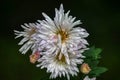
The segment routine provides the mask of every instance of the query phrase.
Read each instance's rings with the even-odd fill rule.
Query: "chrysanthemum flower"
[[[15,38],[23,37],[22,38],[22,40],[17,44],[23,46],[18,50],[23,54],[24,54],[29,50],[33,51],[32,52],[29,57],[31,63],[35,63],[37,62],[39,63],[35,66],[42,68],[40,69],[46,68],[47,71],[45,72],[50,73],[50,79],[53,78],[51,79],[58,77],[67,77],[68,80],[70,80],[70,76],[77,76],[77,74],[80,70],[84,75],[85,73],[85,77],[84,76],[80,79],[84,78],[83,80],[96,80],[96,76],[92,78],[89,77],[90,70],[91,71],[92,71],[90,66],[89,65],[92,63],[87,64],[86,61],[86,58],[88,61],[88,59],[92,60],[92,58],[85,54],[83,55],[82,53],[86,50],[88,50],[87,45],[89,45],[86,39],[85,38],[89,35],[85,29],[78,26],[82,22],[79,20],[74,20],[77,18],[70,15],[69,16],[70,11],[64,12],[64,9],[62,4],[60,5],[60,9],[56,9],[55,7],[55,15],[54,19],[50,18],[47,14],[43,13],[41,14],[43,15],[45,19],[43,20],[39,20],[35,23],[31,23],[22,25],[21,26],[24,30],[25,31],[20,31],[14,30],[16,36]],[[90,49],[90,53],[89,50],[87,53],[93,54],[95,52],[99,54],[101,51],[101,49],[95,49],[94,47]],[[102,72],[105,72],[107,69],[103,67],[104,68],[99,68],[95,70],[102,70]],[[92,55],[92,57],[96,56],[97,55]],[[80,69],[77,67],[80,66]],[[94,60],[97,61],[98,59]],[[95,68],[97,68],[96,65]],[[95,73],[94,71],[93,74]],[[99,56],[98,54],[97,56]],[[98,74],[100,74],[99,72]],[[91,51],[92,50],[94,51]]]
[[[64,77],[67,76],[67,79],[70,80],[70,78],[69,74],[73,76],[77,76],[77,72],[79,72],[79,69],[77,68],[77,64],[82,64],[83,60],[84,59],[80,59],[80,57],[84,58],[85,57],[80,54],[74,54],[76,55],[72,54],[69,54],[69,58],[65,56],[63,55],[65,54],[61,54],[61,53],[57,51],[58,54],[57,55],[55,54],[42,55],[44,56],[42,57],[37,61],[41,63],[37,65],[37,67],[41,67],[41,69],[46,68],[47,68],[47,72],[50,73],[51,73],[50,78],[55,78],[59,76],[59,77],[64,76]],[[67,62],[68,58],[70,62],[69,61],[69,65]],[[61,55],[61,58],[58,57]]]
[[[15,34],[16,35],[18,35],[14,38],[24,37],[23,38],[18,44],[19,45],[24,45],[19,49],[20,53],[21,51],[23,55],[24,54],[31,48],[33,48],[31,47],[35,44],[36,38],[37,37],[36,34],[38,34],[37,30],[39,29],[37,25],[33,23],[26,24],[26,23],[23,25],[20,26],[24,29],[24,31],[20,31],[14,30]]]
[[[81,20],[75,21],[75,17],[69,16],[69,11],[66,13],[65,14],[62,3],[59,10],[55,9],[55,17],[53,21],[49,16],[48,16],[44,13],[42,13],[45,18],[45,20],[38,20],[38,21],[41,26],[39,30],[38,31],[40,34],[37,35],[43,40],[40,40],[44,42],[41,46],[41,42],[40,42],[39,46],[40,44],[39,50],[42,47],[43,51],[41,51],[41,53],[43,56],[37,61],[41,63],[36,66],[43,68],[47,68],[47,72],[50,72],[51,74],[50,78],[55,78],[59,76],[59,77],[67,75],[68,80],[70,79],[69,74],[73,76],[78,74],[76,73],[79,72],[78,67],[77,69],[77,64],[82,64],[83,60],[82,57],[83,59],[82,53],[87,49],[86,45],[88,45],[87,41],[83,38],[85,38],[89,35],[86,31],[86,30],[80,27],[74,27],[82,23],[79,21]]]

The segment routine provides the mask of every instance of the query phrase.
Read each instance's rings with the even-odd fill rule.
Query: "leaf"
[[[108,69],[104,67],[96,67],[93,69],[92,70],[90,73],[92,76],[96,77],[103,73],[107,71]]]
[[[97,48],[95,48],[94,46],[92,47],[88,50],[83,53],[83,55],[87,58],[84,58],[84,62],[89,64],[89,65],[91,69],[90,73],[89,74],[90,77],[96,77],[103,73],[107,71],[107,68],[103,67],[97,67],[97,66],[99,62],[100,54],[102,50],[103,49]]]
[[[97,48],[95,48],[94,46],[92,47],[88,50],[83,53],[84,56],[86,56],[86,58],[99,59],[100,57],[99,53],[100,54],[102,50],[103,49]]]
[[[97,66],[99,62],[99,60],[86,59],[84,59],[84,62],[89,64],[90,68],[92,68],[97,67]]]
[[[94,50],[94,54],[96,59],[100,58],[99,54],[103,51],[101,50],[103,49],[97,48]]]

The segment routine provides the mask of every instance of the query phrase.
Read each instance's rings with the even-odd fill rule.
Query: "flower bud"
[[[34,63],[39,59],[40,55],[39,51],[37,51],[29,56],[30,60],[30,62],[34,64]]]
[[[88,74],[91,70],[88,64],[87,63],[83,63],[81,66],[80,71],[85,74]]]

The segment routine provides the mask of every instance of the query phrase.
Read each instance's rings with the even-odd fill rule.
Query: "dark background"
[[[14,38],[15,36],[13,30],[18,29],[16,30],[21,30],[21,29],[20,25],[26,23],[35,22],[39,19],[43,19],[42,15],[40,14],[43,12],[47,13],[50,17],[54,17],[54,8],[59,7],[62,2],[66,11],[71,9],[71,15],[77,17],[77,19],[80,19],[83,23],[82,27],[86,29],[90,34],[90,35],[87,39],[90,44],[90,46],[95,45],[95,46],[103,49],[101,61],[99,65],[107,67],[110,70],[100,76],[97,80],[120,80],[119,71],[120,73],[120,61],[119,63],[120,57],[120,50],[119,52],[120,46],[120,18],[120,6],[118,1],[116,0],[62,0],[64,1],[58,0],[37,0],[39,1],[33,0],[4,0],[1,2],[0,17],[1,22],[0,27],[0,35],[1,33],[0,42],[0,62],[1,60],[0,69],[0,80],[41,80],[39,79],[45,80],[45,71],[35,67],[35,65],[31,64],[29,61],[29,56],[31,52],[29,52],[25,55],[23,55],[17,50],[21,47],[17,45],[20,40],[20,39],[15,40]]]

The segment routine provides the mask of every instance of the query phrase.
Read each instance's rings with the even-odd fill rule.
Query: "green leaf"
[[[99,53],[100,54],[102,50],[103,49],[97,48],[95,48],[94,46],[92,47],[88,50],[83,53],[84,56],[86,56],[86,58],[99,59],[100,57]]]
[[[90,73],[88,75],[91,77],[96,77],[103,73],[107,71],[107,68],[103,67],[97,67],[97,66],[99,62],[100,54],[102,50],[103,49],[97,48],[95,48],[94,46],[92,47],[88,50],[83,53],[83,55],[87,58],[84,58],[84,62],[87,63],[88,63],[88,64],[91,69]]]
[[[104,67],[96,67],[93,69],[92,70],[90,73],[92,76],[96,77],[103,73],[107,71],[108,69]]]
[[[102,49],[98,48],[97,47],[94,51],[95,59],[101,58],[100,57],[99,55],[102,51]]]
[[[97,67],[97,66],[99,62],[99,60],[86,59],[84,59],[84,62],[89,64],[90,68],[92,68]]]

